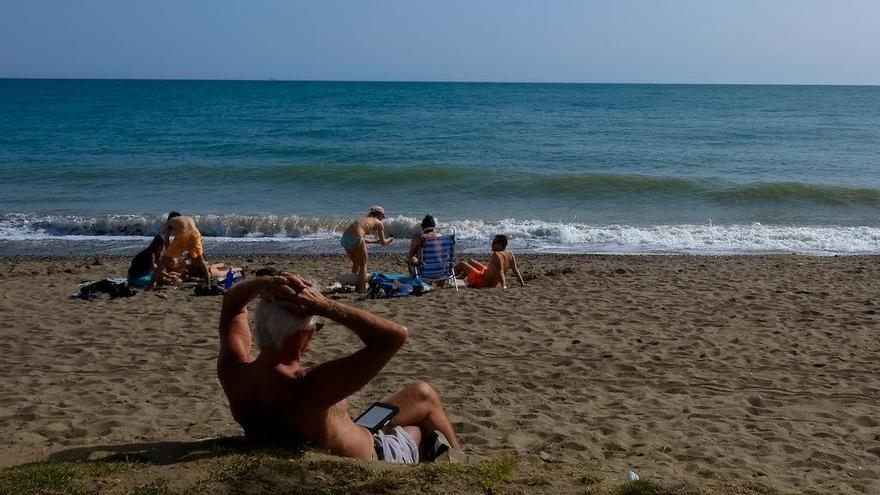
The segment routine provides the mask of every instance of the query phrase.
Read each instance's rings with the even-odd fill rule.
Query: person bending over
[[[169,214],[164,226],[162,236],[165,241],[166,249],[162,257],[163,267],[170,270],[175,264],[175,258],[180,258],[184,251],[189,253],[192,264],[197,268],[199,276],[203,279],[205,286],[211,286],[210,275],[204,257],[204,251],[201,240],[201,235],[194,222],[189,216],[183,215],[173,210]],[[173,240],[168,239],[173,236]]]
[[[394,241],[393,236],[385,237],[384,226],[382,222],[385,218],[385,212],[381,206],[376,205],[371,207],[368,214],[349,225],[344,232],[341,239],[341,244],[352,263],[351,272],[357,274],[356,285],[356,292],[366,292],[366,281],[368,260],[367,245],[371,243],[385,246]],[[378,240],[367,240],[366,236],[374,233],[378,236]]]
[[[513,272],[521,286],[525,285],[522,275],[517,266],[515,257],[513,252],[506,249],[509,239],[504,235],[496,235],[491,244],[492,255],[488,266],[472,259],[460,262],[454,267],[456,275],[467,280],[469,286],[478,288],[493,287],[500,284],[502,288],[507,289],[506,272],[509,270]]]
[[[446,440],[444,445],[460,451],[460,445],[437,393],[426,383],[414,382],[382,401],[399,407],[399,411],[386,428],[374,435],[367,429],[354,423],[348,413],[347,398],[371,381],[407,340],[408,330],[403,326],[365,311],[330,300],[298,275],[284,273],[274,276],[262,276],[235,285],[224,297],[220,323],[220,351],[217,363],[217,373],[227,397],[232,414],[250,440],[274,443],[307,442],[334,455],[363,459],[383,459],[390,462],[415,463],[426,454],[436,453],[436,439]],[[312,366],[301,364],[307,347],[320,328],[315,316],[331,319],[356,334],[363,341],[363,347],[350,355]],[[249,327],[247,304],[256,297],[262,298],[255,311],[253,333]],[[250,355],[252,333],[260,353],[255,360]]]

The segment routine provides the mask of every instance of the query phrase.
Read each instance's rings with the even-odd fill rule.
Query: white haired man
[[[418,462],[420,458],[430,460],[446,447],[460,451],[460,445],[438,395],[430,386],[422,382],[414,382],[382,401],[400,408],[384,430],[373,435],[369,430],[354,423],[348,414],[346,398],[366,385],[385,365],[404,344],[409,333],[406,327],[364,311],[325,298],[317,289],[297,275],[283,273],[275,276],[263,276],[235,285],[224,297],[220,323],[220,352],[218,358],[218,375],[228,399],[233,416],[250,439],[274,443],[305,442],[339,456],[405,463]],[[310,367],[302,366],[301,360],[308,345],[319,328],[315,323],[316,316],[333,320],[355,333],[365,345],[353,354]],[[260,352],[255,360],[250,355],[252,333],[248,323],[247,304],[257,297],[262,298],[256,310],[253,335]]]

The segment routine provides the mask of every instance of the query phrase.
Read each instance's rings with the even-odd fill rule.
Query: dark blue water
[[[880,225],[880,87],[652,85],[150,81],[0,80],[0,230],[0,237],[32,232],[55,235],[148,235],[161,213],[174,209],[203,216],[219,237],[304,237],[336,234],[339,223],[376,203],[383,204],[404,232],[427,211],[466,230],[482,232],[487,224],[515,235],[522,221],[535,245],[575,245],[578,252],[604,244],[602,237],[631,227],[641,233],[636,240],[612,239],[608,243],[635,246],[681,227],[694,236],[693,226],[733,229],[754,226],[810,232],[821,226],[841,230]],[[730,239],[728,247],[734,251],[751,241]]]

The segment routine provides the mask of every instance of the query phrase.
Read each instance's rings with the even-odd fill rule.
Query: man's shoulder
[[[257,365],[253,360],[246,362],[238,362],[218,363],[218,377],[226,386],[241,389],[247,389],[255,392],[267,385],[271,388],[284,387],[287,393],[293,392],[304,382],[307,375],[307,369],[301,370],[294,376],[284,374],[276,370]]]
[[[512,251],[506,250],[494,253],[497,257],[498,260],[506,265],[513,259],[513,255]]]

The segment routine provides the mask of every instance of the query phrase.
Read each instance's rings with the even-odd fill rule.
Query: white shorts
[[[396,426],[392,432],[388,434],[380,431],[373,435],[374,441],[374,446],[378,459],[389,463],[402,464],[415,464],[419,462],[419,450],[413,438],[401,426]]]

